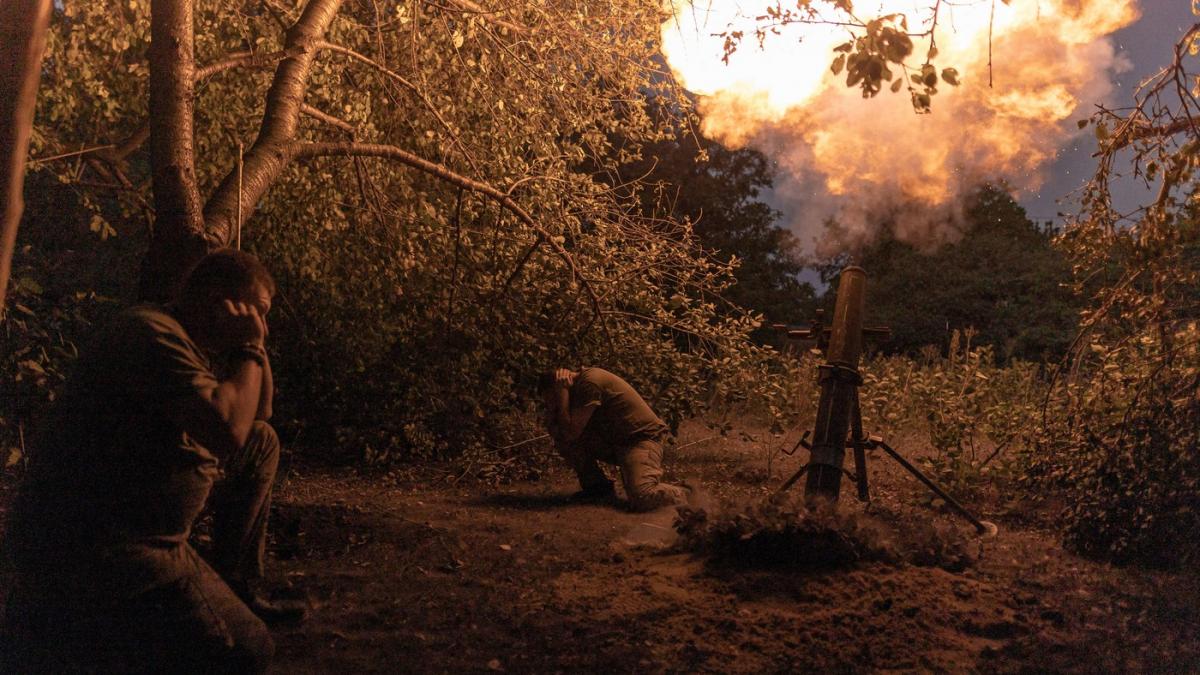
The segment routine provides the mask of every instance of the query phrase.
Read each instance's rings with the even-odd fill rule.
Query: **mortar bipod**
[[[858,488],[858,499],[866,504],[870,502],[865,450],[880,449],[921,482],[932,492],[944,501],[958,515],[972,524],[979,535],[988,538],[997,535],[998,529],[994,523],[977,518],[956,499],[888,444],[880,434],[865,436],[862,431],[862,421],[857,386],[851,394],[851,435],[846,441],[846,448],[854,450],[855,472],[843,469],[846,476],[854,480]],[[810,464],[805,464],[777,489],[777,494],[786,491],[808,471]],[[810,432],[806,430],[795,446],[784,454],[794,454],[800,446],[811,451],[812,447],[808,440]]]

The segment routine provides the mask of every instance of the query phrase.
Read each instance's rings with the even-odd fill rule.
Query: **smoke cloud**
[[[808,250],[824,255],[855,248],[874,239],[884,227],[890,227],[898,238],[926,249],[961,237],[966,196],[983,181],[1002,181],[1017,191],[1037,189],[1059,148],[1080,132],[1076,123],[1111,95],[1113,75],[1130,67],[1114,50],[1109,35],[1139,18],[1136,0],[1014,0],[1008,5],[986,2],[942,3],[938,32],[938,67],[954,66],[960,73],[961,86],[940,85],[930,114],[915,114],[907,91],[865,99],[829,69],[833,46],[849,39],[845,30],[819,26],[791,26],[767,37],[761,50],[751,36],[755,18],[774,2],[706,2],[680,9],[664,27],[664,52],[682,83],[699,95],[705,133],[730,147],[752,147],[768,155],[779,167],[773,199]],[[933,3],[896,0],[877,4],[855,3],[860,17],[906,12],[912,29]],[[712,34],[742,29],[748,37],[726,65],[720,62],[722,38]],[[921,63],[928,43],[917,39],[912,62]],[[989,31],[993,61],[989,86]]]

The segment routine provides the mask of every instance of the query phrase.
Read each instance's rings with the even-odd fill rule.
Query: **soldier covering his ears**
[[[561,368],[541,374],[537,385],[545,405],[547,427],[555,441],[558,451],[576,472],[582,488],[577,497],[589,499],[603,499],[614,495],[613,483],[605,475],[597,462],[619,465],[624,489],[631,508],[644,511],[687,502],[688,489],[662,482],[663,441],[669,429],[643,399],[624,379],[604,369],[592,367],[576,371]]]
[[[221,250],[207,255],[188,276],[175,306],[137,306],[119,313],[83,354],[33,451],[29,472],[13,506],[7,543],[18,573],[6,610],[0,669],[9,672],[262,672],[271,660],[275,646],[263,621],[300,618],[303,603],[274,603],[259,594],[271,492],[280,452],[279,440],[270,425],[273,379],[264,343],[275,284],[258,259],[239,251]],[[192,527],[211,496],[214,514],[212,567],[188,543]]]

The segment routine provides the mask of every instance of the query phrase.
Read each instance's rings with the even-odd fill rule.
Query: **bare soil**
[[[272,574],[310,596],[314,612],[302,626],[277,631],[277,672],[753,672],[776,671],[871,672],[1200,672],[1200,584],[1194,571],[1163,572],[1115,568],[1064,552],[1054,532],[1041,526],[1049,517],[993,489],[973,503],[1001,528],[998,537],[977,544],[973,563],[958,573],[935,567],[873,562],[817,571],[792,567],[753,569],[716,565],[671,546],[673,511],[633,514],[615,504],[575,504],[565,498],[576,488],[565,471],[554,467],[534,481],[497,486],[454,479],[460,472],[446,466],[386,474],[348,470],[290,470],[278,489],[272,527]],[[700,424],[684,427],[677,451],[667,455],[669,477],[697,476],[719,509],[766,496],[800,460],[774,461],[769,479],[764,460],[769,441],[748,438],[704,440],[712,434]],[[907,523],[956,522],[929,507],[919,486],[881,454],[870,461],[875,506]],[[842,509],[865,508],[847,494]]]

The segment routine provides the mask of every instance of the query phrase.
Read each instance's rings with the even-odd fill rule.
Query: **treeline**
[[[879,347],[884,353],[917,356],[930,347],[940,354],[947,354],[953,334],[971,331],[976,346],[989,346],[1001,362],[1016,359],[1037,362],[1056,362],[1062,358],[1077,331],[1082,302],[1071,288],[1072,276],[1068,257],[1053,244],[1057,231],[1048,224],[1034,223],[1009,193],[999,186],[983,185],[971,195],[960,240],[926,252],[895,238],[885,226],[880,238],[852,256],[843,256],[820,264],[821,276],[832,285],[824,300],[831,308],[838,270],[849,260],[865,268],[870,276],[867,320],[892,328],[892,337]]]
[[[689,135],[648,146],[645,159],[625,167],[626,175],[646,175],[651,185],[642,195],[643,206],[649,213],[666,205],[672,217],[693,222],[698,241],[722,262],[737,261],[735,284],[724,293],[725,300],[763,316],[764,324],[753,336],[762,342],[781,344],[768,327],[772,323],[805,324],[819,307],[832,308],[839,269],[851,263],[864,267],[869,275],[868,320],[892,328],[892,338],[875,348],[884,353],[917,356],[930,349],[945,355],[954,334],[970,331],[977,346],[990,346],[997,359],[1047,362],[1061,359],[1076,331],[1082,303],[1071,288],[1071,269],[1065,254],[1054,246],[1055,228],[1035,222],[1003,187],[983,184],[970,196],[960,240],[929,251],[897,239],[885,222],[879,227],[880,237],[859,250],[820,261],[804,254],[801,244],[762,195],[775,181],[768,159],[753,149],[727,150],[715,142]],[[823,282],[821,290],[803,279],[816,276]]]

